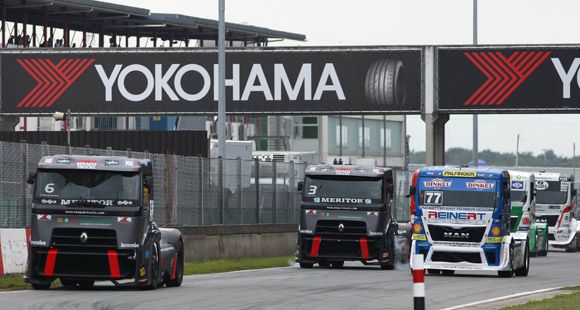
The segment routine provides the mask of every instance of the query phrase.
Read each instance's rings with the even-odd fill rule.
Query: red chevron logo
[[[17,61],[24,69],[31,76],[37,81],[37,85],[20,101],[17,107],[47,108],[52,106],[64,93],[88,68],[94,62],[94,58],[88,59],[89,58],[80,59],[63,59],[55,65],[50,59],[18,59]]]
[[[545,60],[551,53],[551,51],[532,51],[514,52],[508,59],[500,52],[465,52],[464,54],[488,79],[465,101],[464,106],[501,105]]]

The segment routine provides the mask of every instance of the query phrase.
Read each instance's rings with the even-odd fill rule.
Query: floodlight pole
[[[473,126],[472,130],[473,132],[472,161],[473,165],[477,168],[479,159],[478,158],[478,115],[473,113]],[[477,27],[478,23],[477,18],[477,0],[473,0],[473,45],[477,45],[478,40],[477,35],[478,30]]]
[[[219,0],[219,13],[218,36],[218,73],[219,77],[218,82],[218,88],[219,92],[218,101],[218,156],[225,159],[225,138],[226,132],[225,127],[226,109],[225,86],[225,61],[226,63],[225,54],[225,0]]]

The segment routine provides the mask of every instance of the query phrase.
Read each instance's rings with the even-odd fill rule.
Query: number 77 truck
[[[443,167],[425,167],[419,171],[414,193],[415,209],[411,251],[411,255],[423,255],[425,268],[430,273],[450,275],[457,271],[491,271],[498,272],[499,277],[511,277],[514,273],[519,276],[527,276],[529,269],[529,252],[527,232],[510,233],[511,206],[510,195],[510,177],[507,170],[493,169],[478,169]]]

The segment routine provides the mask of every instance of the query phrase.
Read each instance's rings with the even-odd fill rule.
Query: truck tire
[[[156,242],[153,243],[153,248],[151,258],[151,266],[149,275],[151,283],[143,287],[143,289],[148,290],[153,290],[157,289],[158,285],[159,262],[159,248]]]
[[[450,276],[454,275],[455,271],[456,270],[441,270],[442,274],[442,275],[446,276]]]
[[[330,267],[331,264],[329,264],[331,263],[325,260],[323,261],[324,260],[320,260],[319,262],[318,260],[318,265],[322,267]]]
[[[313,263],[301,263],[303,262],[299,263],[300,267],[303,268],[309,269],[313,267]]]
[[[427,269],[427,273],[430,274],[441,274],[441,270],[439,269]]]
[[[566,247],[566,252],[576,252],[577,250],[577,236],[574,236],[574,237],[571,241]]]
[[[365,93],[368,103],[375,105],[390,105],[404,105],[406,97],[405,88],[405,72],[403,62],[399,60],[386,59],[374,62],[368,69],[365,79]]]
[[[380,264],[381,269],[384,270],[394,270],[395,268],[394,264],[393,262],[389,262],[389,263]]]
[[[335,261],[331,263],[333,268],[338,269],[343,268],[344,264],[344,261]]]
[[[528,243],[526,241],[526,246],[524,256],[524,265],[521,267],[515,270],[515,275],[518,276],[528,276],[529,270],[529,264],[530,260],[529,249]]]
[[[538,251],[538,256],[543,257],[547,256],[549,248],[549,243],[547,235],[545,235],[543,239],[543,241],[544,245],[542,250]]]
[[[50,286],[50,284],[40,284],[32,283],[32,286],[34,290],[49,290]]]
[[[183,243],[180,239],[180,244],[176,258],[177,259],[176,266],[176,274],[174,279],[171,279],[171,277],[168,277],[165,281],[166,286],[169,287],[177,287],[181,286],[183,278],[184,268],[184,248]]]

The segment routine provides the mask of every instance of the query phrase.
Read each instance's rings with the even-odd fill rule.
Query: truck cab
[[[35,173],[29,177],[29,183],[33,185],[31,232],[25,280],[33,285],[33,289],[47,289],[57,277],[64,286],[92,287],[95,281],[110,280],[117,284],[122,280],[130,280],[130,284],[152,289],[160,285],[179,286],[183,275],[183,244],[180,232],[176,229],[159,228],[154,220],[153,173],[151,161],[124,157],[98,156],[57,155],[42,157]]]
[[[542,223],[536,222],[536,195],[534,186],[535,180],[533,173],[529,172],[515,171],[510,170],[510,189],[511,211],[510,231],[513,233],[518,232],[523,232],[528,233],[529,248],[531,256],[546,256],[548,252],[548,228],[546,223]]]
[[[574,214],[576,202],[576,191],[574,188],[574,177],[571,175],[567,175],[559,173],[540,172],[534,173],[535,179],[537,222],[547,224],[549,236],[549,244],[552,246],[565,249],[569,252],[576,252],[578,245],[578,234],[580,231],[580,225],[576,219]]]
[[[500,277],[510,277],[514,274],[526,276],[529,269],[529,251],[526,233],[510,233],[511,208],[509,176],[507,170],[493,169],[474,169],[463,167],[426,167],[419,170],[415,193],[415,216],[413,224],[411,255],[422,255],[425,267],[429,273],[452,275],[456,270],[473,271],[496,271]]]
[[[384,269],[393,269],[395,258],[394,236],[397,231],[397,224],[393,217],[392,210],[394,187],[392,170],[387,168],[343,165],[331,165],[322,164],[307,166],[304,182],[298,185],[302,195],[300,222],[296,255],[296,260],[302,268],[311,268],[316,262],[321,266],[343,267],[344,261],[360,261],[366,264],[374,260]]]

